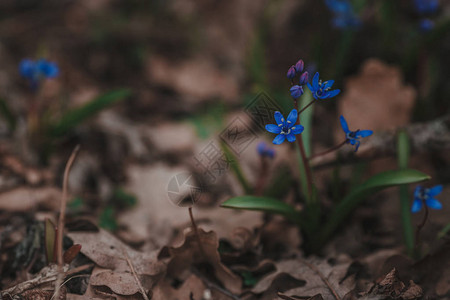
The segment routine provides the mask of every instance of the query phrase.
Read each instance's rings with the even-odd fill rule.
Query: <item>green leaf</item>
[[[448,224],[438,233],[437,238],[440,239],[444,237],[450,230],[450,223]]]
[[[221,141],[220,145],[222,150],[230,163],[230,166],[233,172],[240,183],[245,192],[245,193],[250,194],[254,191],[253,190],[245,176],[240,166],[238,159],[223,141]]]
[[[100,216],[99,217],[99,226],[102,228],[112,231],[114,231],[118,229],[118,225],[115,216],[115,211],[114,207],[110,206],[107,206],[102,212]]]
[[[50,125],[50,135],[57,137],[62,136],[75,127],[87,119],[93,116],[113,104],[130,96],[131,91],[127,89],[120,89],[102,95],[96,98],[84,105],[80,107],[71,110],[65,113],[58,122]]]
[[[0,114],[4,117],[8,124],[11,130],[14,130],[16,126],[16,118],[10,108],[8,104],[4,99],[0,99]]]
[[[49,218],[45,219],[45,247],[47,262],[48,263],[54,262],[55,260],[54,254],[56,237],[56,228],[52,221]]]
[[[416,170],[408,169],[403,170],[393,170],[380,173],[372,177],[349,193],[337,206],[333,212],[329,220],[324,226],[320,236],[320,244],[324,243],[344,220],[346,220],[349,214],[368,196],[376,192],[389,187],[419,182],[430,179],[430,176]]]
[[[408,187],[404,185],[399,187],[399,192],[401,212],[402,223],[403,229],[404,239],[408,254],[412,257],[414,254],[414,231],[413,226],[411,220],[410,203],[409,198]],[[409,160],[410,152],[409,138],[405,130],[399,130],[397,137],[397,158],[399,169],[404,170],[408,168],[408,164]]]
[[[300,213],[293,207],[287,204],[276,199],[267,197],[249,196],[238,196],[230,199],[221,204],[221,207],[227,208],[249,210],[261,211],[266,212],[282,215],[288,219],[298,224],[299,224],[300,220]]]

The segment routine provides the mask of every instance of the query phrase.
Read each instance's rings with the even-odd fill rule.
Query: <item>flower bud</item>
[[[302,59],[300,59],[295,65],[295,70],[299,73],[301,73],[303,71],[304,67],[304,63]]]
[[[295,86],[292,86],[290,90],[291,96],[295,99],[299,98],[304,92],[302,87],[298,85],[293,85]]]
[[[308,82],[309,76],[308,72],[304,72],[300,77],[299,83],[300,85],[304,85]]]
[[[296,75],[296,71],[294,66],[291,66],[288,71],[287,73],[287,77],[290,79],[293,79]]]

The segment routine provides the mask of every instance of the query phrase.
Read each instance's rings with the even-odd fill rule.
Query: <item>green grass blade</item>
[[[230,161],[230,166],[233,172],[244,190],[246,194],[252,194],[253,190],[243,172],[238,159],[227,146],[222,140],[220,144],[222,150],[226,156],[227,157],[227,161]]]
[[[4,99],[0,99],[0,114],[4,117],[8,124],[11,130],[14,130],[16,126],[16,118],[10,108],[8,104]]]
[[[320,244],[325,242],[337,228],[360,203],[369,195],[381,190],[389,187],[407,184],[414,183],[430,179],[428,175],[416,170],[408,169],[404,170],[393,170],[380,173],[372,177],[349,193],[337,206],[333,212],[329,220],[324,226],[320,236]]]
[[[411,220],[410,204],[409,197],[408,188],[405,184],[399,187],[401,211],[402,224],[404,233],[405,244],[407,249],[408,255],[414,255],[414,231]],[[397,158],[400,170],[404,170],[408,168],[409,157],[410,155],[409,139],[407,134],[404,130],[400,130],[398,134],[397,139]]]
[[[438,233],[437,238],[440,239],[444,237],[450,230],[450,223],[448,224]]]
[[[300,121],[302,126],[304,126],[304,130],[301,135],[304,145],[305,150],[307,157],[311,157],[311,143],[312,129],[312,125],[314,109],[314,103],[299,115]],[[313,99],[312,93],[307,89],[305,89],[305,93],[303,95],[300,99],[299,111],[300,110],[311,102]]]
[[[282,215],[288,219],[298,224],[301,218],[300,213],[296,211],[293,207],[287,204],[276,199],[267,197],[251,196],[238,196],[230,199],[221,204],[221,207],[227,208],[247,210],[251,210],[267,212]]]
[[[131,91],[127,89],[120,89],[102,95],[82,106],[71,110],[67,112],[63,115],[59,121],[54,124],[50,125],[50,135],[54,137],[58,137],[63,135],[87,119],[115,103],[128,97],[131,93]]]

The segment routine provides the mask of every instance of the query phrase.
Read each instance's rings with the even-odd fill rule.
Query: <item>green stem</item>
[[[407,250],[408,255],[413,256],[414,254],[414,233],[413,226],[411,220],[410,204],[409,197],[408,188],[406,185],[399,187],[401,210],[401,215],[402,223],[404,234],[404,239]],[[401,170],[407,169],[408,165],[409,158],[410,152],[408,134],[402,129],[398,134],[397,138],[397,142],[398,164]]]
[[[312,196],[312,175],[311,170],[306,154],[305,148],[304,146],[302,137],[301,136],[297,138],[298,148],[299,149],[303,167],[304,167],[307,183],[307,191],[308,193],[306,198],[311,200]],[[294,108],[298,109],[298,103],[297,99],[294,99]],[[298,117],[297,120],[296,124],[300,125],[300,120]]]

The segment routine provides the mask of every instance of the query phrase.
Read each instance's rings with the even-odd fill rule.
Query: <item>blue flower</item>
[[[280,145],[286,138],[290,142],[294,142],[296,139],[295,135],[303,132],[304,128],[303,126],[296,124],[298,114],[296,109],[293,109],[288,116],[286,120],[284,118],[282,114],[278,111],[275,112],[274,117],[276,121],[277,125],[273,124],[269,124],[265,126],[266,130],[277,135],[273,140],[273,144]]]
[[[44,59],[40,59],[36,61],[29,59],[23,59],[19,65],[19,71],[21,75],[25,78],[29,80],[32,89],[37,89],[39,85],[40,80],[47,78],[53,78],[59,75],[59,71],[58,66],[54,63],[48,61]]]
[[[303,95],[304,91],[302,86],[298,85],[295,85],[290,88],[290,90],[291,96],[296,99]]]
[[[260,156],[263,157],[267,157],[273,159],[275,156],[275,150],[267,145],[265,142],[260,142],[257,147],[257,151]]]
[[[357,151],[360,145],[360,143],[359,138],[363,137],[367,137],[373,134],[373,130],[362,130],[350,131],[347,123],[344,117],[341,114],[340,118],[340,122],[343,130],[346,134],[346,143],[350,143],[352,145],[356,145],[355,152]]]
[[[420,30],[424,32],[428,32],[432,30],[434,28],[435,24],[432,20],[428,19],[422,19],[419,24],[419,26]]]
[[[334,15],[332,23],[334,27],[342,29],[355,28],[359,27],[361,25],[361,21],[357,15],[356,15],[350,2],[346,0],[326,0],[325,2],[327,6]]]
[[[334,90],[330,90],[333,84],[334,84],[334,80],[331,80],[323,82],[319,79],[319,74],[317,71],[313,78],[312,83],[307,83],[308,87],[311,91],[315,99],[324,99],[331,98],[339,94],[340,90],[338,89]]]
[[[420,14],[431,14],[437,11],[439,7],[439,1],[437,0],[414,0],[414,3],[416,11]]]
[[[413,204],[411,210],[414,213],[420,211],[422,207],[424,202],[429,207],[433,209],[442,209],[442,205],[438,200],[434,198],[436,196],[442,192],[443,187],[442,185],[438,185],[431,188],[425,188],[421,186],[417,186],[414,192],[414,199]]]

